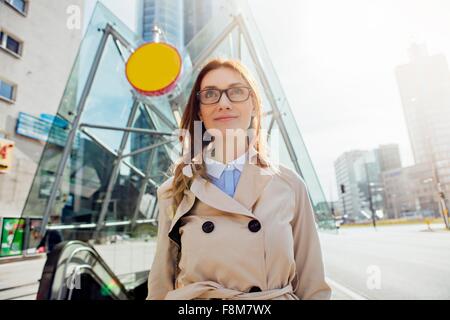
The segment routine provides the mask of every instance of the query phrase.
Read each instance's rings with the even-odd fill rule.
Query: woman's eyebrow
[[[238,83],[233,83],[228,86],[229,87],[240,86],[244,86],[246,85],[240,82],[236,82]],[[218,89],[218,87],[216,86],[205,86],[204,89]]]

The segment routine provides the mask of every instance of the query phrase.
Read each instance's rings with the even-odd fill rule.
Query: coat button
[[[252,287],[251,287],[249,291],[250,293],[255,292],[259,292],[263,291],[259,288],[260,287],[254,286]]]
[[[202,226],[202,230],[206,233],[211,233],[214,229],[214,223],[210,221],[205,222]]]
[[[259,221],[254,219],[255,220],[251,220],[248,224],[248,227],[251,232],[257,232],[261,229],[261,225]]]

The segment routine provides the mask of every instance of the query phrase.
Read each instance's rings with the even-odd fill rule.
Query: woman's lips
[[[228,116],[224,117],[216,118],[215,121],[228,121],[238,118],[235,116]]]

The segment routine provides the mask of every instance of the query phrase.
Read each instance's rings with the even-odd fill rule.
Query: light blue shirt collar
[[[242,172],[247,159],[248,151],[246,151],[246,152],[236,159],[235,159],[231,161],[226,164],[223,163],[215,160],[209,157],[205,157],[205,162],[207,173],[213,177],[219,180],[224,170],[232,170],[237,169],[241,172]]]

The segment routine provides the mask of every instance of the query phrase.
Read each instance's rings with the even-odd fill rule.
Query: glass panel
[[[169,168],[172,162],[171,160],[170,153],[173,156],[177,154],[179,155],[180,148],[178,142],[175,146],[173,142],[155,149],[155,153],[149,174],[149,175],[154,182],[159,185],[165,180],[167,179],[169,172]]]
[[[146,108],[147,112],[150,116],[152,122],[157,130],[165,132],[170,132],[174,129],[175,123],[175,119],[169,102],[166,97],[162,97],[158,98],[154,98],[146,100],[147,103],[144,104],[144,108]],[[159,116],[158,113],[162,113],[162,116]],[[154,111],[156,108],[156,112]]]
[[[20,54],[20,42],[17,41],[9,36],[7,36],[6,45],[7,49],[8,49],[12,51],[17,54]]]
[[[194,37],[189,43],[186,47],[186,50],[190,56],[192,61],[195,62],[200,55],[210,46],[212,42],[216,40],[224,31],[226,27],[233,23],[233,16],[227,13],[231,9],[227,7],[218,14],[212,18],[210,20]]]
[[[156,195],[156,187],[152,183],[148,183],[145,189],[140,205],[140,207],[138,219],[152,219],[156,218],[152,215],[155,213],[156,200],[157,202]]]
[[[267,96],[269,90],[265,90],[262,85],[262,82],[258,74],[256,66],[251,54],[250,53],[248,46],[243,36],[241,34],[241,42],[240,46],[241,50],[241,60],[245,66],[249,69],[250,73],[254,76],[258,87],[262,102],[262,112],[268,112],[272,110],[272,107]]]
[[[79,142],[75,144],[68,162],[64,170],[62,182],[57,194],[57,199],[52,209],[52,214],[56,216],[60,216],[63,224],[89,223],[97,221],[99,210],[106,191],[108,181],[111,174],[114,156],[85,135],[78,132]],[[54,145],[53,148],[54,152],[50,153],[48,148],[41,161],[38,173],[35,178],[26,206],[24,210],[24,215],[36,216],[44,214],[43,213],[55,179],[56,168],[60,159],[59,154],[61,147]]]
[[[132,220],[137,204],[141,185],[143,181],[142,176],[137,173],[128,166],[121,162],[119,169],[119,172],[114,186],[111,192],[111,197],[107,209],[106,221],[125,221]],[[104,206],[104,201],[100,204]]]
[[[111,36],[107,40],[106,46],[101,60],[88,98],[85,107],[80,123],[85,123],[97,125],[103,125],[122,128],[127,126],[127,124],[133,102],[133,98],[130,86],[126,79],[125,72],[125,67],[121,56]],[[86,131],[93,135],[103,143],[113,150],[119,149],[123,133],[122,131],[117,131],[101,129],[87,128]]]
[[[130,132],[127,144],[124,150],[124,154],[136,151],[149,146],[156,143],[157,137],[149,134],[142,133]],[[155,130],[155,127],[152,122],[148,113],[145,109],[146,106],[140,105],[132,125],[133,128],[148,129]],[[150,151],[146,151],[126,158],[123,160],[141,170],[144,174],[146,171],[148,160],[149,162]]]
[[[59,115],[71,121],[74,119],[77,113],[77,108],[90,71],[94,68],[93,63],[96,53],[99,48],[99,44],[104,33],[104,29],[108,24],[113,26],[130,44],[133,49],[143,42],[140,37],[136,35],[106,8],[101,2],[97,2],[89,24],[78,52],[76,61],[72,69],[58,112]],[[127,54],[127,50],[122,51]]]
[[[280,130],[277,122],[275,121],[273,125],[269,139],[269,155],[272,161],[281,163],[295,172],[295,167],[285,143],[284,142],[282,134]]]

